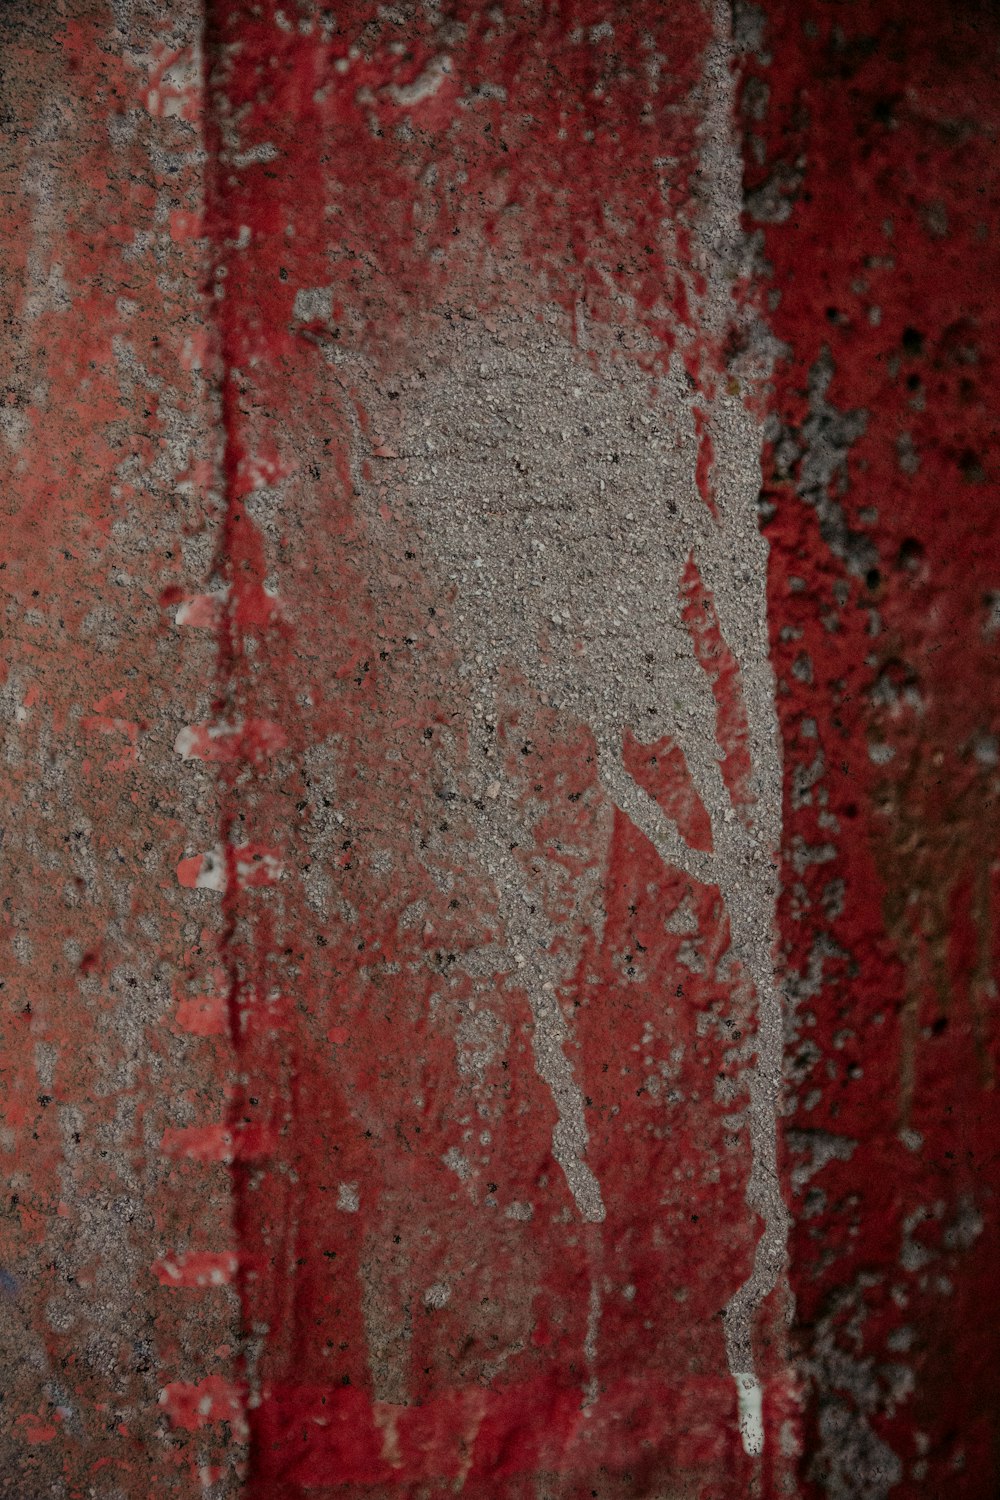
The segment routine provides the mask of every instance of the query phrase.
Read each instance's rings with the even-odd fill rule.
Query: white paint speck
[[[221,850],[216,849],[207,851],[203,854],[201,866],[195,881],[195,889],[205,889],[222,892],[226,889],[227,881],[227,875],[225,858]]]
[[[738,1419],[744,1450],[750,1457],[760,1456],[764,1447],[764,1432],[762,1412],[762,1388],[756,1376],[747,1372],[737,1372],[734,1376],[738,1401]]]
[[[332,318],[333,292],[332,287],[317,287],[313,288],[301,288],[296,293],[293,308],[293,318],[303,322],[330,322]]]
[[[505,1212],[505,1218],[527,1222],[533,1218],[533,1207],[529,1202],[514,1200],[507,1208]]]
[[[411,107],[418,104],[437,93],[446,76],[451,72],[452,64],[449,56],[443,55],[432,60],[424,71],[411,83],[401,86],[391,86],[388,91],[396,104],[405,107]]]
[[[349,1213],[355,1213],[359,1211],[360,1201],[357,1182],[342,1182],[338,1185],[337,1200],[337,1208],[341,1211]]]
[[[262,142],[244,151],[236,153],[233,158],[233,163],[238,169],[252,164],[267,163],[276,160],[279,155],[278,149],[272,142]]]
[[[441,1158],[443,1163],[459,1177],[461,1181],[465,1181],[471,1176],[471,1168],[467,1159],[459,1149],[453,1146]]]

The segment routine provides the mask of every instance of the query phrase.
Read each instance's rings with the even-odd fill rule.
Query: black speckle
[[[984,483],[986,475],[978,456],[972,449],[965,449],[959,457],[959,468],[963,478],[968,483]]]
[[[917,570],[924,556],[924,549],[921,543],[914,538],[908,537],[901,543],[896,564],[901,568],[913,572]]]

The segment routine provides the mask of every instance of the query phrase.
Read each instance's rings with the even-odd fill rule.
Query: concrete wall
[[[0,1495],[39,1497],[542,1497],[993,1496],[998,1475],[991,1287],[997,1256],[996,952],[999,564],[995,471],[997,22],[988,5],[613,3],[340,5],[240,0],[13,2],[3,10],[4,535],[0,1141],[7,1183],[0,1229]]]

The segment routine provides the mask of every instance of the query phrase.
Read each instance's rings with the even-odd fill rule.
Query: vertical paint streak
[[[749,729],[739,667],[723,636],[712,596],[704,584],[692,552],[688,558],[682,577],[681,591],[683,618],[691,636],[699,665],[709,678],[716,705],[716,737],[724,755],[721,770],[732,803],[745,823],[750,827],[753,796],[751,788],[752,768],[748,745]]]
[[[728,675],[727,647],[721,627],[710,652],[706,633],[695,633],[700,665],[711,676],[719,742],[736,763],[724,781],[738,815],[734,822],[713,820],[713,838],[721,859],[728,855],[728,879],[720,883],[725,896],[734,948],[754,986],[757,1000],[756,1060],[749,1087],[753,1161],[746,1198],[763,1220],[750,1275],[729,1299],[726,1311],[727,1354],[737,1393],[744,1450],[758,1461],[763,1449],[762,1394],[756,1354],[761,1345],[759,1310],[775,1292],[786,1291],[787,1245],[790,1220],[778,1168],[778,1136],[784,1032],[781,996],[774,971],[776,868],[781,832],[780,760],[772,674],[767,653],[766,547],[754,537],[760,559],[753,624],[736,626],[747,603],[727,591],[731,641],[741,638],[742,671],[732,659],[733,678]],[[713,6],[714,42],[706,57],[707,105],[703,130],[711,145],[705,155],[714,185],[714,242],[729,249],[728,276],[718,256],[709,257],[706,326],[721,347],[744,341],[750,348],[748,309],[738,310],[733,293],[748,251],[735,205],[743,167],[736,144],[733,12],[726,3]],[[730,396],[716,387],[709,428],[716,433],[717,473],[741,473],[733,449],[742,440]],[[756,507],[756,487],[746,483],[719,506],[725,532],[742,499],[745,514]],[[756,784],[757,814],[752,827],[738,817],[750,795],[751,777]],[[768,373],[752,356],[747,374],[756,383]],[[754,574],[742,573],[744,587]]]

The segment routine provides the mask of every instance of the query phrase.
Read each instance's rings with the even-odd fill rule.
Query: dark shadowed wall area
[[[996,360],[998,316],[997,167],[999,15],[994,5],[772,5],[747,20],[751,60],[742,93],[747,227],[759,231],[769,326],[782,344],[768,419],[761,520],[771,544],[770,625],[785,754],[784,873],[779,922],[786,1003],[787,1167],[795,1221],[790,1240],[795,1356],[807,1381],[803,1473],[817,1494],[987,1496],[1000,1485],[993,1307],[997,1243],[998,566]]]
[[[2,307],[0,653],[0,1494],[18,1500],[389,1500],[744,1500],[991,1500],[1000,1490],[997,1401],[1000,554],[996,429],[1000,15],[994,5],[690,0],[344,0],[9,0],[0,10],[0,303]]]

